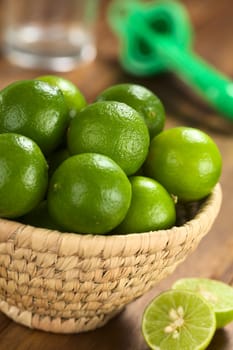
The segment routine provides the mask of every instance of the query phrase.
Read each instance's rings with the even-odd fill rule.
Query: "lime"
[[[177,127],[163,131],[158,135],[154,137],[151,143],[147,159],[145,163],[144,170],[146,175],[153,178],[159,182],[172,194],[178,197],[178,201],[194,201],[203,198],[209,194],[219,179],[221,172],[222,159],[218,148],[212,138],[205,133],[198,129],[187,127]]]
[[[111,159],[103,155],[90,153],[86,153],[70,157],[63,162],[54,173],[51,180],[48,193],[48,207],[50,214],[58,224],[66,230],[74,232],[100,234],[109,232],[121,222],[125,216],[129,207],[131,198],[131,186],[127,177],[121,168]]]
[[[70,80],[65,79],[59,76],[51,75],[44,75],[46,76],[41,76],[35,79],[46,82],[53,86],[58,87],[62,92],[64,96],[69,112],[69,117],[72,118],[84,107],[87,105],[86,99],[77,86],[73,84]]]
[[[48,173],[46,161],[40,149],[36,143],[27,137],[21,135],[10,133],[0,134],[0,217],[9,218],[15,218],[28,212],[34,208],[43,198],[47,189]]]
[[[178,290],[170,290],[161,294],[152,301],[146,309],[143,316],[142,325],[142,331],[145,339],[150,348],[156,350],[201,350],[206,348],[214,335],[216,323],[214,312],[208,302],[196,293]]]
[[[81,110],[77,116],[72,119],[68,132],[68,148],[71,154],[88,153],[98,153],[103,154],[111,158],[129,175],[134,174],[142,165],[147,155],[149,146],[149,134],[145,122],[141,117],[134,109],[123,103],[112,101],[104,101],[94,103]]]
[[[1,102],[0,109],[0,133],[11,132],[21,134],[30,138],[38,144],[43,152],[47,154],[56,148],[61,141],[68,124],[67,109],[63,95],[61,91],[57,87],[53,87],[47,83],[41,81],[31,80],[23,80],[12,83],[0,92],[0,98]]]
[[[154,230],[165,229],[169,228],[174,225],[176,218],[175,205],[173,200],[164,187],[154,180],[143,176],[132,176],[130,180],[132,188],[132,195],[131,204],[126,216],[117,229],[118,232],[126,233],[143,232]]]
[[[45,199],[44,201],[40,202],[38,206],[37,206],[32,210],[28,213],[18,219],[18,221],[19,221],[27,225],[30,225],[36,227],[49,229],[54,230],[58,230],[60,231],[61,229],[54,221],[51,217],[48,211],[47,202]]]
[[[96,99],[100,101],[105,100],[112,100],[121,102],[125,103],[133,108],[140,113],[140,114],[144,119],[148,127],[151,138],[159,133],[163,130],[165,122],[165,114],[164,107],[162,103],[158,97],[151,91],[145,87],[140,85],[134,84],[128,84],[120,84],[114,85],[108,88],[101,93]]]
[[[200,293],[212,306],[214,310],[216,317],[217,324],[217,328],[220,328],[224,326],[229,322],[233,321],[233,288],[226,284],[222,282],[215,280],[204,278],[183,278],[174,283],[173,288],[176,289],[190,290],[191,291]]]

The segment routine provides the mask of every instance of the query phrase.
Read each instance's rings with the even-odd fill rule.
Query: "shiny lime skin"
[[[71,154],[76,154],[90,152],[103,154],[111,158],[129,175],[134,174],[142,165],[148,153],[150,139],[147,127],[143,119],[134,109],[124,103],[112,101],[101,101],[89,105],[80,112],[71,122],[68,131],[68,149]]]
[[[142,176],[132,176],[130,180],[132,188],[132,197],[130,207],[125,218],[117,229],[117,232],[127,233],[152,231],[162,229],[167,229],[173,226],[176,220],[176,214],[174,201],[165,189],[155,180]]]
[[[73,156],[65,160],[54,173],[50,182],[48,194],[48,207],[51,217],[65,230],[78,233],[104,234],[110,231],[122,221],[126,214],[130,204],[131,196],[131,186],[127,177],[121,168],[112,160],[104,155],[89,153],[82,154]]]
[[[147,159],[144,166],[144,171],[146,175],[153,178],[162,184],[172,195],[177,196],[178,201],[193,201],[201,199],[209,194],[220,178],[222,165],[222,160],[220,152],[215,142],[205,133],[198,129],[186,127],[176,127],[164,131],[154,137],[151,143]]]
[[[35,80],[20,80],[9,85],[0,92],[0,98],[1,102],[0,107],[0,133],[11,132],[21,134],[30,138],[36,142],[44,153],[47,154],[54,150],[60,143],[68,124],[68,113],[63,94],[57,87],[53,87],[47,83]]]
[[[68,108],[69,114],[69,118],[71,119],[76,116],[77,113],[83,108],[87,105],[86,99],[77,86],[74,85],[71,81],[55,75],[44,75],[46,76],[41,76],[35,79],[46,82],[53,86],[57,87],[61,90],[63,94]]]
[[[43,199],[47,189],[48,177],[48,169],[46,161],[40,149],[36,143],[27,137],[21,135],[10,133],[0,134],[0,217],[9,218],[16,218],[27,213],[39,204],[38,203]]]
[[[144,119],[148,128],[151,138],[152,138],[163,130],[165,122],[165,112],[164,107],[162,103],[158,97],[150,90],[143,86],[135,84],[124,83],[111,86],[102,92],[96,99],[100,101],[107,100],[112,100],[121,102],[125,103],[135,109]]]

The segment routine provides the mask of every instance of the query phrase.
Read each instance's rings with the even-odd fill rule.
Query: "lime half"
[[[193,292],[178,290],[170,290],[161,294],[157,297],[149,304],[144,313],[142,323],[142,330],[145,340],[150,348],[156,350],[197,350],[206,349],[214,334],[216,327],[216,320],[212,308],[207,301],[198,294]]]
[[[200,293],[213,307],[216,317],[217,324],[217,328],[220,328],[233,321],[233,288],[226,284],[222,282],[210,279],[204,278],[184,278],[177,281],[171,288],[182,290],[188,290]]]

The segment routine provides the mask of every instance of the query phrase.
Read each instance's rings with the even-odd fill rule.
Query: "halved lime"
[[[172,287],[174,289],[184,290],[188,290],[200,293],[212,306],[214,310],[216,316],[217,328],[220,328],[224,326],[229,322],[233,321],[233,288],[226,284],[222,282],[216,280],[204,278],[184,278],[177,281]]]
[[[151,349],[158,350],[201,350],[206,349],[214,334],[216,327],[216,319],[212,308],[208,302],[202,297],[198,293],[194,293],[189,291],[177,290],[169,290],[156,297],[146,308],[143,316],[142,325],[142,332],[146,342]]]

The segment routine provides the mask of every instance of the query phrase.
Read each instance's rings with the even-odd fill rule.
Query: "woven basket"
[[[18,323],[34,328],[52,332],[67,333],[81,332],[94,329],[103,325],[126,305],[147,291],[173,271],[197,246],[200,241],[210,229],[219,211],[221,203],[221,189],[219,183],[208,198],[202,203],[182,210],[179,219],[187,222],[180,226],[176,226],[169,230],[163,230],[138,234],[107,236],[68,234],[27,226],[17,222],[6,220],[0,220],[0,310]]]

